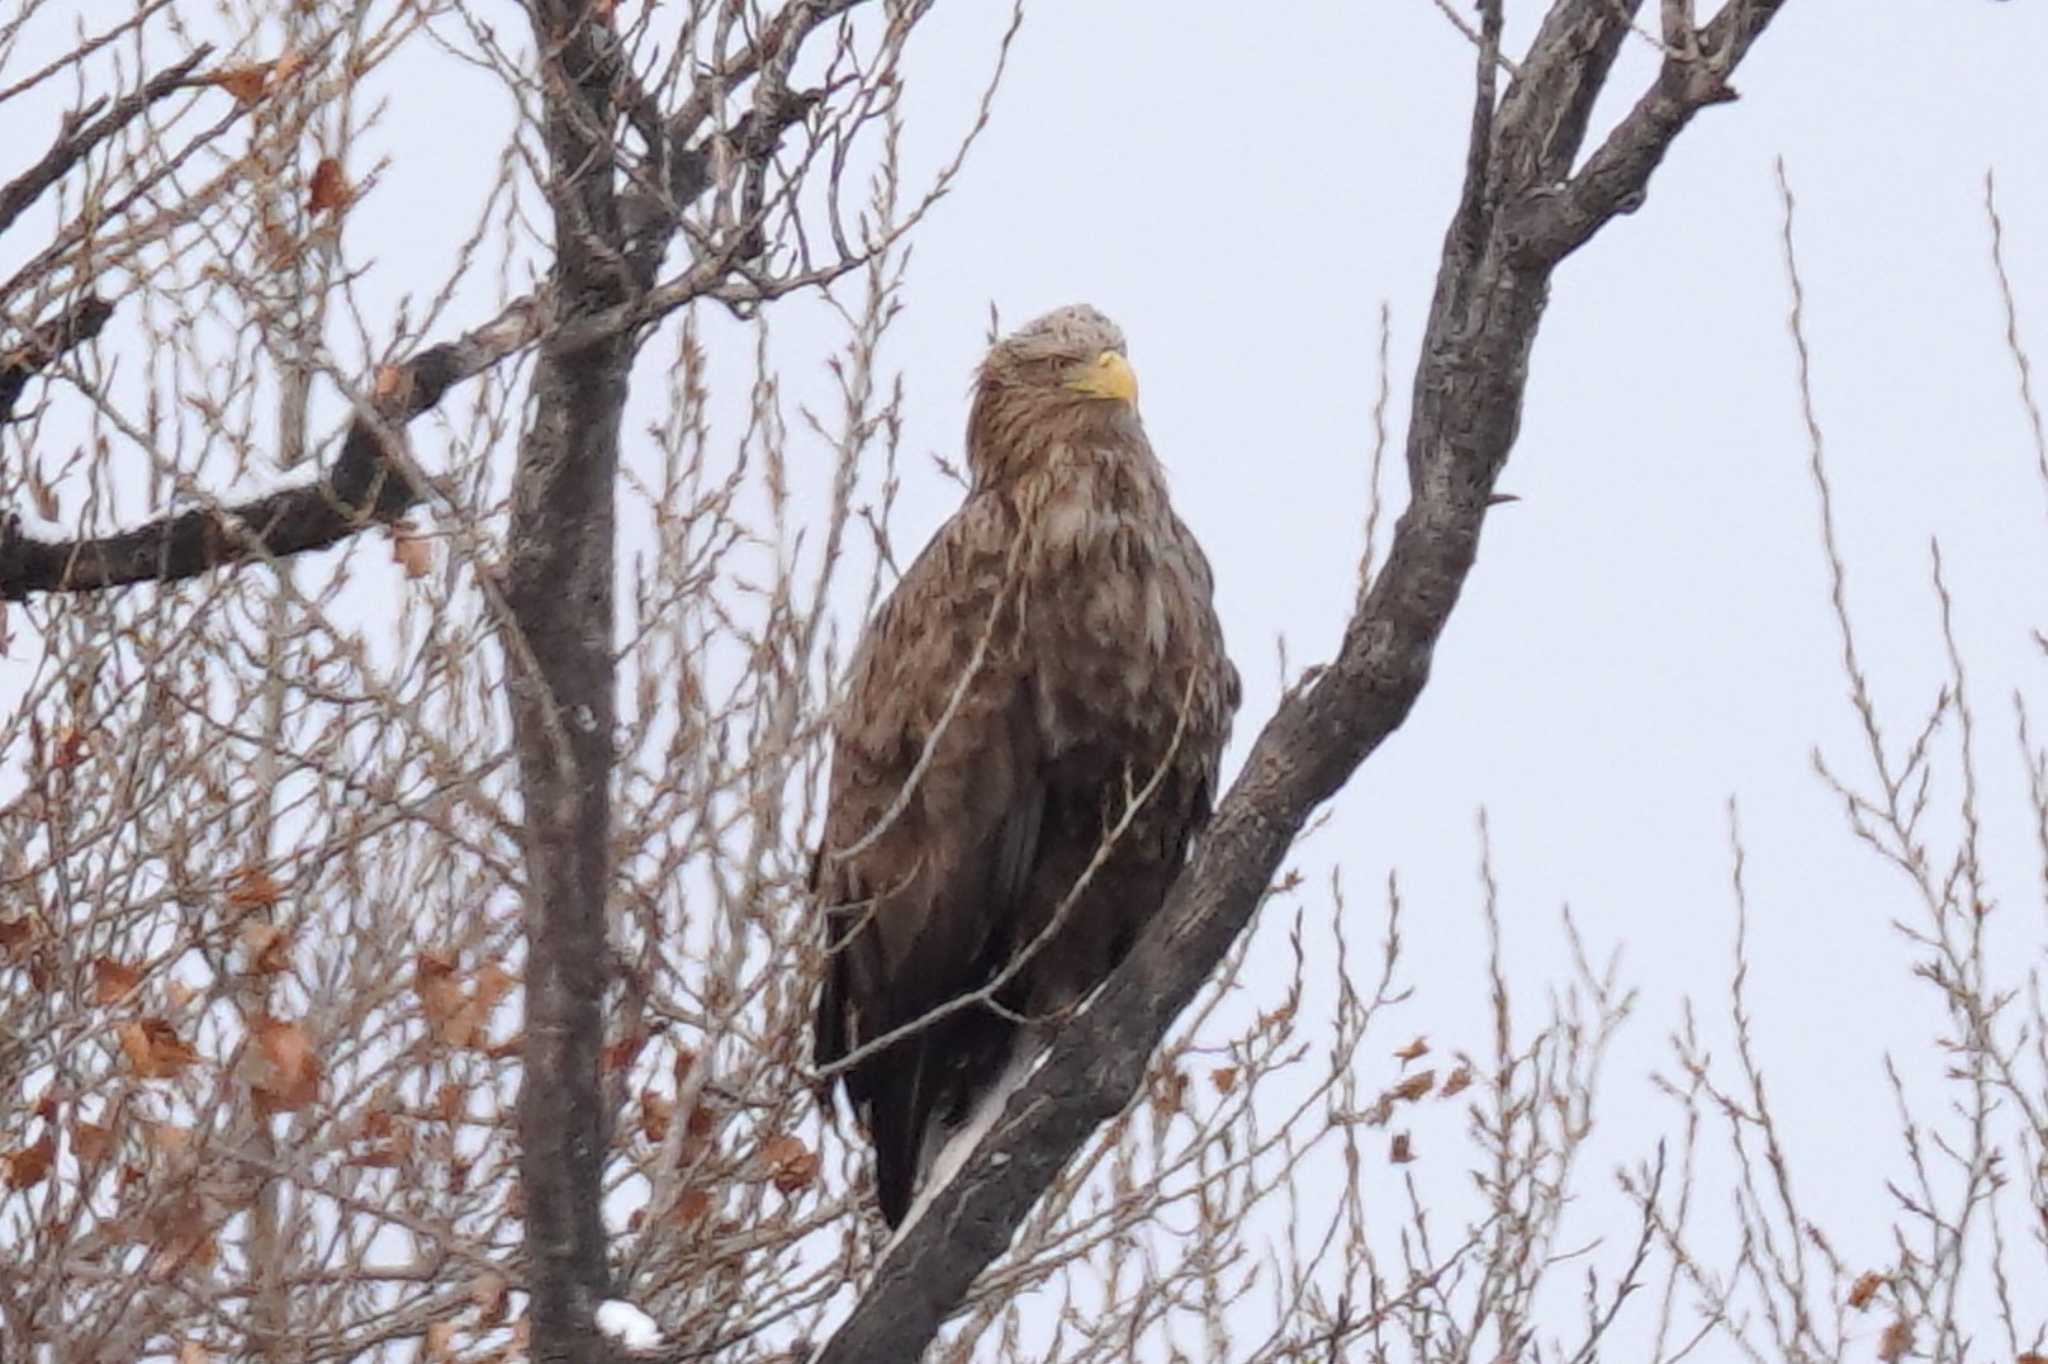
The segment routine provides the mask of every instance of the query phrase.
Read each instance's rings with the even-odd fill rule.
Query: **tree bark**
[[[610,1124],[600,1089],[610,825],[609,787],[615,714],[612,644],[615,519],[613,501],[621,414],[632,347],[617,341],[564,356],[544,346],[534,377],[535,419],[521,445],[515,487],[505,596],[517,642],[509,649],[514,731],[520,766],[527,879],[524,1067],[519,1104],[533,1357],[541,1360],[598,1358],[590,1316],[609,1288],[600,1189]]]
[[[592,1317],[610,1287],[600,1189],[610,1126],[600,1085],[606,962],[606,900],[611,880],[609,787],[616,702],[613,658],[614,496],[622,413],[638,336],[632,331],[578,347],[557,332],[542,341],[532,386],[533,419],[521,443],[514,475],[505,591],[514,739],[520,765],[527,880],[524,1066],[518,1107],[532,1357],[543,1362],[602,1359],[606,1348]],[[563,320],[619,304],[631,293],[617,193],[612,85],[595,20],[578,0],[549,0],[530,9],[541,60],[554,246],[551,291]]]
[[[623,408],[645,326],[610,322],[648,298],[683,205],[708,188],[707,155],[677,150],[694,130],[686,110],[666,119],[642,104],[612,29],[584,0],[534,0],[530,7],[541,66],[554,254],[549,290],[558,323],[542,341],[532,388],[534,414],[515,467],[505,593],[514,736],[521,771],[526,862],[526,1028],[519,1109],[531,1357],[543,1361],[594,1361],[611,1353],[592,1316],[610,1288],[601,1187],[611,1125],[599,1073],[608,978],[607,901],[610,888],[610,783],[616,714],[614,641],[615,497]],[[782,135],[818,98],[787,91],[787,74],[806,35],[856,0],[791,4],[753,47],[749,64],[776,99],[735,123],[731,144],[749,176],[763,176]],[[622,159],[615,137],[622,113],[652,146],[642,167],[660,193],[628,203],[617,188]],[[696,92],[708,100],[738,76],[703,76]],[[729,246],[713,265],[722,274],[745,246]]]

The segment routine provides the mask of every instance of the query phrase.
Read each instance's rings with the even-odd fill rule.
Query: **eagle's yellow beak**
[[[1104,351],[1093,360],[1076,368],[1065,381],[1066,388],[1090,397],[1117,400],[1135,407],[1138,397],[1138,382],[1134,372],[1125,358],[1115,351]]]

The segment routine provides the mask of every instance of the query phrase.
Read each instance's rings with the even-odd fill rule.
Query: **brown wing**
[[[861,643],[838,720],[828,807],[814,880],[826,917],[830,953],[815,1024],[814,1059],[824,1066],[975,988],[999,967],[1037,851],[1044,803],[1043,775],[1018,654],[1013,590],[1004,588],[1012,536],[1007,510],[994,498],[974,498],[935,538],[900,581]],[[848,1070],[845,1086],[875,1145],[882,1209],[893,1226],[907,1208],[926,1131],[937,1121],[955,1119],[977,1073],[1000,1064],[1010,1029],[987,1010],[963,1010]]]

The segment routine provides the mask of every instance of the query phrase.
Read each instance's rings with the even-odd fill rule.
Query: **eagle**
[[[961,1129],[990,1121],[1058,1027],[1113,970],[1158,908],[1210,810],[1241,682],[1225,651],[1208,560],[1169,502],[1167,478],[1138,417],[1138,387],[1121,330],[1094,308],[1077,304],[1042,316],[992,346],[975,377],[965,445],[968,495],[896,584],[858,643],[835,724],[827,806],[812,879],[826,950],[812,1038],[827,1100],[837,1078],[874,1149],[878,1199],[885,1222],[899,1228],[920,1191],[944,1182],[973,1141],[941,1157]]]

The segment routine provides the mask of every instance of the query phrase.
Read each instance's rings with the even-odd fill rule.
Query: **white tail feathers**
[[[964,1122],[951,1128],[936,1124],[927,1132],[919,1153],[917,1191],[901,1226],[890,1240],[891,1245],[921,1216],[934,1194],[958,1174],[982,1140],[995,1126],[1011,1097],[1029,1077],[1047,1052],[1043,1042],[1021,1034],[998,1080],[976,1100]]]

